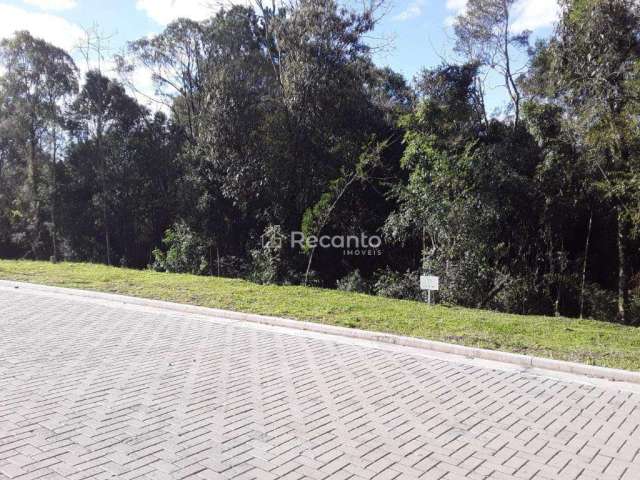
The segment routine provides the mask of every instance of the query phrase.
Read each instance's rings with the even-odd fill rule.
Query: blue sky
[[[179,16],[186,16],[198,20],[205,17],[222,4],[228,5],[234,0],[0,0],[0,37],[8,36],[17,29],[28,29],[34,34],[68,50],[72,50],[82,35],[82,28],[98,25],[101,31],[110,36],[110,47],[114,53],[120,50],[128,41],[161,31],[167,23]],[[389,0],[386,11],[373,35],[372,44],[376,45],[375,60],[378,65],[388,65],[410,79],[424,67],[432,67],[446,60],[456,60],[452,51],[453,37],[450,25],[453,17],[465,9],[466,0]],[[515,7],[514,30],[531,29],[535,37],[547,36],[557,15],[557,0],[519,0]],[[488,101],[490,108],[499,107],[504,101],[504,90],[498,86],[499,82],[495,79],[488,92]],[[142,73],[136,77],[142,90],[149,90],[150,82]]]

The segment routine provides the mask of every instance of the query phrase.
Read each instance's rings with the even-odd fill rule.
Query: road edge
[[[219,309],[109,293],[7,280],[0,280],[0,286],[11,288],[49,292],[55,292],[78,297],[110,301],[133,305],[161,308],[182,313],[190,313],[207,316],[313,332],[371,341],[461,356],[472,359],[495,361],[533,369],[540,369],[585,376],[617,382],[640,384],[640,372],[589,365],[578,363],[520,354],[477,348],[418,338],[330,325],[306,321]]]

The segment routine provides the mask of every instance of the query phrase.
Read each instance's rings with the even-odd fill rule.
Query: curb
[[[0,287],[64,294],[84,298],[102,300],[140,306],[160,308],[181,313],[190,313],[206,316],[313,332],[365,340],[462,356],[468,358],[502,362],[526,368],[533,368],[580,375],[612,381],[640,384],[640,372],[609,368],[506,352],[464,346],[429,340],[384,333],[361,330],[304,321],[197,306],[141,298],[122,295],[59,287],[55,287],[16,281],[0,280]]]

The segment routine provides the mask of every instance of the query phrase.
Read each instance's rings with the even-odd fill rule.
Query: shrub
[[[617,298],[615,293],[604,289],[593,283],[589,283],[585,286],[584,307],[584,317],[602,320],[616,321],[617,313]]]
[[[162,243],[166,250],[166,252],[156,248],[153,252],[154,261],[152,267],[154,270],[176,273],[183,273],[204,274],[209,273],[209,264],[208,259],[209,253],[209,249],[206,243],[200,236],[193,232],[186,223],[180,222],[175,224],[166,231]]]
[[[244,258],[238,256],[230,255],[221,256],[218,258],[214,255],[211,262],[212,263],[211,268],[212,274],[223,277],[236,278],[246,278],[248,275],[250,270],[250,266]]]
[[[378,272],[376,281],[373,288],[375,294],[378,295],[392,298],[418,300],[422,300],[422,293],[419,287],[419,272],[407,270],[405,273],[396,272],[387,267],[386,269]]]
[[[536,278],[532,275],[524,275],[518,277],[510,276],[505,282],[503,287],[490,301],[486,303],[485,307],[496,310],[520,314],[529,314],[533,312],[543,312],[548,315],[552,314],[553,306],[549,295],[545,294],[544,285],[540,285]]]
[[[371,290],[366,280],[361,275],[359,270],[356,269],[337,281],[336,284],[338,290],[352,292],[367,293]]]
[[[250,251],[252,261],[249,275],[249,279],[257,283],[266,284],[281,283],[285,278],[285,267],[283,259],[283,235],[280,225],[270,225],[265,228],[264,233],[261,238],[261,247]]]

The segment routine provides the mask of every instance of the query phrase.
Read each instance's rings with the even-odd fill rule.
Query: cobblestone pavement
[[[415,479],[640,479],[640,394],[506,370],[496,370],[419,355],[397,349],[367,347],[320,335],[315,337],[184,314],[20,290],[0,289],[0,479],[166,479]]]

